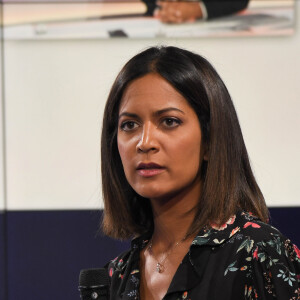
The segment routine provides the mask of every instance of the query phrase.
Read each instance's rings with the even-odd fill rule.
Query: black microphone
[[[80,271],[79,280],[79,286],[78,288],[80,292],[80,296],[82,300],[109,300],[109,278],[107,272],[107,270],[103,268],[97,269],[86,269]]]

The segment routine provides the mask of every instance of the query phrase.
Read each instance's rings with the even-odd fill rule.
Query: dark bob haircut
[[[131,58],[119,73],[112,87],[106,103],[104,114],[101,144],[101,156],[102,186],[104,201],[104,213],[102,227],[105,234],[115,238],[124,239],[132,237],[153,229],[153,216],[149,199],[143,198],[134,191],[127,181],[117,147],[117,141],[119,106],[125,89],[134,80],[150,73],[158,74],[172,85],[188,102],[196,113],[199,119],[203,137],[203,141],[208,150],[209,156],[208,161],[203,163],[201,172],[203,183],[202,193],[197,206],[195,217],[188,234],[195,234],[204,226],[211,223],[222,224],[240,210],[250,211],[264,222],[268,221],[268,211],[262,194],[253,175],[236,112],[227,88],[211,64],[202,57],[189,51],[174,47],[152,47]]]

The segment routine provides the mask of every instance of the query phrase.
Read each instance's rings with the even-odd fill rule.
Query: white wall
[[[0,211],[5,209],[4,189],[4,146],[3,142],[4,140],[3,133],[4,135],[3,126],[3,109],[2,94],[3,90],[2,81],[2,79],[3,81],[1,69],[2,71],[2,39],[0,38]],[[2,16],[2,4],[0,4],[0,19]],[[2,36],[2,30],[0,27],[0,37]]]
[[[151,45],[158,44],[176,45],[202,54],[212,62],[226,83],[235,103],[254,170],[269,206],[300,206],[299,174],[300,164],[299,156],[300,142],[299,128],[300,94],[300,38],[298,21],[295,35],[290,37],[202,39],[138,40],[119,39],[115,40],[39,41],[6,41],[5,46],[7,165],[7,189],[8,209],[66,209],[95,208],[101,206],[100,171],[99,147],[102,110],[111,85],[120,68],[128,59],[141,50]],[[300,1],[296,6],[300,10]]]

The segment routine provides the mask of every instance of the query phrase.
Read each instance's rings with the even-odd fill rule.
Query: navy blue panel
[[[8,252],[8,296],[4,300],[17,300],[21,299],[30,300],[79,300],[79,294],[77,290],[79,271],[84,268],[100,267],[115,256],[129,247],[129,243],[121,243],[97,234],[101,213],[96,211],[23,211],[21,212],[7,212]],[[270,208],[272,225],[280,229],[282,233],[291,238],[294,243],[300,245],[299,233],[300,223],[300,207],[294,208]]]
[[[270,223],[275,227],[278,229],[286,236],[295,244],[300,248],[300,207],[274,207],[269,209],[270,211],[271,218]]]
[[[97,235],[97,230],[101,216],[101,212],[79,211],[42,211],[24,212],[8,212],[7,218],[8,228],[8,300],[26,299],[31,300],[72,300],[79,299],[79,292],[77,291],[79,271],[84,268],[101,267],[112,258],[129,247],[129,243],[121,243],[105,237]]]
[[[7,298],[6,293],[6,244],[6,228],[5,224],[6,224],[5,216],[5,212],[0,212],[0,300],[4,300]]]

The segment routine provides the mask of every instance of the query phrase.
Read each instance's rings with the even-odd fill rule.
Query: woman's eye
[[[167,127],[172,128],[172,127],[176,127],[182,123],[179,119],[173,118],[166,118],[163,120],[163,124]]]
[[[121,129],[125,131],[129,131],[134,129],[139,125],[135,122],[131,121],[125,121],[127,122],[123,122],[121,125]]]

